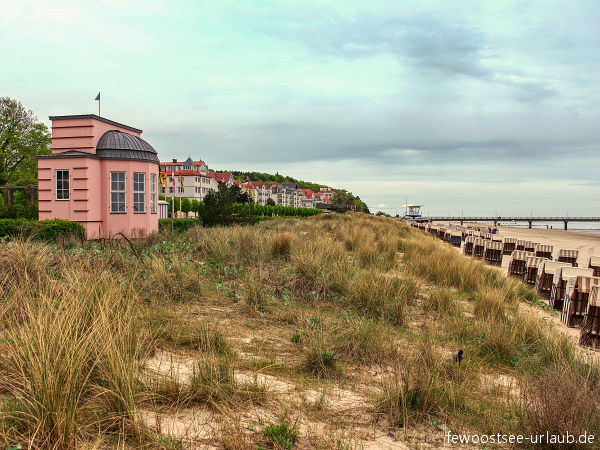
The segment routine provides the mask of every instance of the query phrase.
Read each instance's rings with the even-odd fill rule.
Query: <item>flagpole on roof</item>
[[[98,101],[98,105],[99,111],[98,116],[101,116],[101,93],[99,92],[95,99],[95,101]]]

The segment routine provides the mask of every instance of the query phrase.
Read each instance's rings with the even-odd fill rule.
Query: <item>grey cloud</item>
[[[491,72],[483,67],[481,63],[482,54],[485,49],[483,34],[476,29],[460,26],[449,25],[434,19],[407,19],[399,18],[383,19],[364,15],[360,20],[352,21],[333,20],[325,21],[299,22],[291,21],[285,22],[265,23],[263,31],[272,36],[299,41],[319,52],[354,58],[385,52],[391,53],[404,60],[409,60],[422,69],[435,71],[448,75],[463,75],[476,78],[490,78]]]
[[[515,97],[519,102],[526,103],[539,103],[550,98],[559,95],[554,89],[548,87],[544,82],[516,81],[503,80],[499,82],[514,88]]]
[[[597,150],[593,142],[570,140],[544,140],[540,137],[523,139],[497,138],[476,138],[457,140],[442,135],[416,138],[403,137],[393,130],[346,129],[344,134],[329,126],[298,125],[280,120],[252,126],[232,127],[221,134],[204,134],[196,132],[155,130],[146,136],[159,152],[161,159],[176,157],[185,158],[189,154],[203,158],[211,167],[224,168],[270,164],[284,166],[291,163],[352,161],[377,167],[400,168],[405,173],[439,171],[442,165],[454,166],[463,165],[462,169],[452,169],[454,176],[464,176],[472,173],[475,167],[487,164],[495,170],[499,168],[520,178],[526,177],[532,173],[531,167],[542,166],[547,174],[557,179],[565,179],[575,174],[583,180],[595,178],[595,170],[580,167],[579,159],[593,157]]]
[[[487,83],[507,86],[512,89],[517,100],[524,103],[534,103],[541,102],[555,96],[556,92],[543,81],[533,80],[515,81],[509,78],[523,75],[513,70],[507,73],[505,69],[498,69],[493,66],[493,58],[487,55],[491,53],[484,34],[478,28],[446,23],[436,18],[381,18],[373,16],[364,16],[355,21],[338,20],[303,22],[288,21],[264,24],[263,31],[274,37],[292,40],[303,43],[317,52],[350,58],[364,57],[389,52],[422,74],[434,77],[438,76],[445,80],[449,77],[463,76]]]

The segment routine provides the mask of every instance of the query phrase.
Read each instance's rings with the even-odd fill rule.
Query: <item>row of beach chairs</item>
[[[577,260],[579,255],[577,250],[560,249],[556,260],[552,260],[553,246],[528,241],[502,237],[496,234],[484,233],[474,230],[460,229],[448,227],[437,227],[428,225],[418,227],[437,236],[458,248],[463,240],[463,253],[486,260],[489,264],[501,266],[503,255],[511,255],[507,275],[518,278],[536,289],[540,296],[547,299],[550,307],[561,311],[561,321],[567,326],[581,328],[579,344],[600,351],[600,256],[591,256],[587,262],[587,267],[578,267]]]
[[[600,349],[600,291],[600,272],[598,268],[600,257],[593,256],[588,259],[588,268],[576,267],[577,251],[571,250],[563,253],[560,261],[555,261],[521,250],[514,250],[509,266],[509,275],[520,278],[529,285],[534,286],[540,296],[548,299],[549,306],[561,312],[561,322],[570,327],[581,327],[580,344],[595,349]]]

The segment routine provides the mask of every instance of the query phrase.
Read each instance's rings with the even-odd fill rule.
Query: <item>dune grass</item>
[[[201,442],[233,448],[279,441],[272,424],[286,417],[287,423],[328,423],[334,428],[321,432],[299,432],[281,442],[288,446],[335,448],[359,444],[376,429],[384,435],[391,431],[409,440],[424,427],[435,435],[439,423],[461,430],[509,433],[564,428],[599,434],[598,365],[580,354],[569,340],[554,327],[519,307],[523,301],[535,305],[538,299],[523,283],[504,277],[496,270],[460,254],[447,244],[395,220],[358,214],[333,214],[301,219],[275,220],[248,227],[193,228],[180,235],[155,235],[127,243],[116,241],[88,242],[78,246],[17,241],[0,244],[0,352],[5,356],[0,362],[0,444],[62,449],[78,448],[83,445],[105,447],[194,448],[187,436],[164,435],[161,427],[146,424],[147,413],[182,416],[191,408],[205,408],[218,415],[224,424]],[[157,374],[148,368],[155,354],[166,355],[184,365]],[[351,390],[362,399],[355,407],[335,407],[333,392]],[[265,420],[247,422],[257,409]],[[453,359],[458,349],[465,351],[460,365]],[[585,404],[581,418],[571,405]],[[273,389],[261,377],[278,380]]]

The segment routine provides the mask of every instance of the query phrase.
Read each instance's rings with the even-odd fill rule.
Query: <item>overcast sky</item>
[[[60,1],[0,0],[0,95],[18,99],[49,126],[48,115],[97,113],[96,93],[102,92],[102,116],[143,129],[143,137],[157,149],[161,160],[191,157],[205,160],[210,168],[275,172],[348,189],[366,201],[372,210],[399,211],[406,198],[433,214],[539,214],[600,215],[600,3],[591,0],[487,1],[280,1]]]

